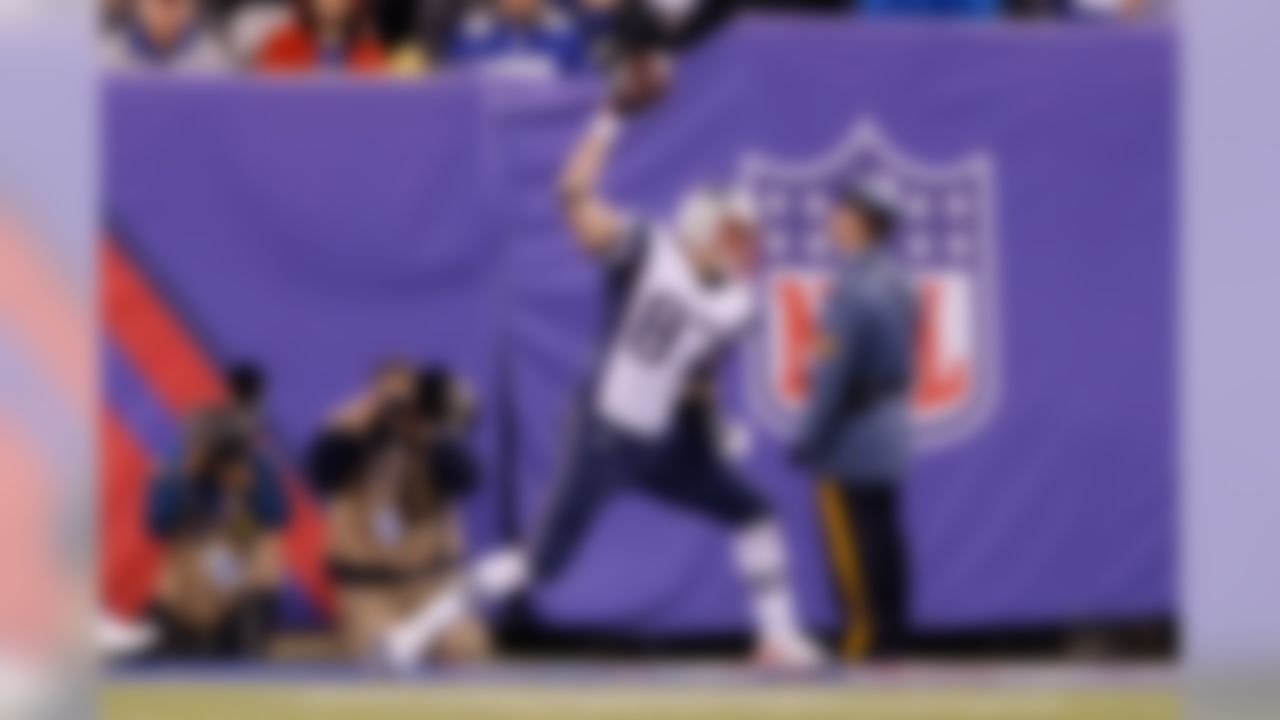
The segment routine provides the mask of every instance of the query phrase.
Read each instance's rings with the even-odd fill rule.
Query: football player
[[[747,326],[753,315],[753,275],[757,222],[752,204],[744,193],[730,189],[700,188],[683,201],[671,227],[637,222],[608,203],[600,194],[599,179],[628,114],[648,105],[665,86],[666,66],[648,58],[630,64],[611,102],[593,120],[570,157],[560,190],[566,220],[579,245],[602,264],[610,278],[612,328],[574,441],[567,471],[531,544],[484,557],[462,582],[391,631],[384,639],[385,660],[398,669],[410,666],[425,655],[439,636],[475,602],[494,602],[556,578],[568,565],[603,505],[621,489],[638,490],[667,504],[703,515],[732,531],[735,562],[744,579],[756,632],[756,657],[762,664],[804,668],[819,663],[822,655],[798,622],[788,577],[783,536],[766,503],[735,471],[723,450],[713,390],[715,362]]]

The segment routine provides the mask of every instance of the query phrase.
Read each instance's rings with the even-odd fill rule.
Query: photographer
[[[377,372],[370,388],[337,412],[312,447],[309,463],[313,480],[328,499],[329,573],[338,591],[341,636],[344,648],[354,658],[366,658],[385,629],[433,595],[456,573],[464,554],[463,532],[454,506],[472,489],[476,478],[475,466],[461,439],[471,422],[471,410],[459,383],[439,368],[418,373],[403,363],[389,363]],[[488,652],[488,636],[482,625],[470,618],[456,625],[440,650],[445,660],[462,661],[479,659]]]
[[[147,517],[150,531],[164,546],[163,569],[153,608],[162,655],[182,657],[251,657],[264,655],[274,626],[276,603],[282,575],[279,535],[289,519],[289,509],[281,482],[260,444],[256,407],[262,384],[257,370],[243,366],[230,375],[234,398],[228,405],[201,411],[191,423],[180,460],[154,478],[149,492]]]

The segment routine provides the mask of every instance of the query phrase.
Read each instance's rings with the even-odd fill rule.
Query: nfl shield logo
[[[892,145],[873,123],[859,123],[840,145],[821,157],[802,162],[782,161],[756,155],[748,156],[741,167],[740,182],[754,197],[762,216],[765,265],[763,280],[764,315],[747,353],[747,395],[755,420],[782,438],[790,436],[807,397],[809,368],[820,344],[820,314],[836,259],[825,228],[833,189],[854,181],[892,199],[901,217],[895,247],[919,291],[920,322],[912,403],[917,446],[931,450],[963,439],[984,425],[998,401],[1000,379],[997,303],[995,167],[989,155],[979,152],[957,161],[940,164],[918,161]]]

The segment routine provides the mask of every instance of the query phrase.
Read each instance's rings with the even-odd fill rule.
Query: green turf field
[[[389,720],[439,718],[450,720],[575,720],[579,719],[692,720],[812,719],[817,720],[1075,720],[1171,720],[1178,716],[1174,693],[1154,690],[1079,689],[1064,691],[1045,689],[966,689],[799,687],[746,688],[613,687],[601,688],[494,686],[451,687],[272,685],[137,684],[117,683],[103,690],[104,720],[361,720]]]

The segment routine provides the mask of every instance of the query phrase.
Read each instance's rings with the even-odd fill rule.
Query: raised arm
[[[603,197],[600,186],[603,172],[625,123],[627,117],[648,107],[665,94],[670,75],[670,65],[664,57],[651,53],[628,58],[618,67],[609,99],[593,119],[571,153],[560,182],[560,194],[566,219],[578,243],[587,251],[596,255],[605,255],[612,251],[625,233],[627,224],[625,217]]]
[[[623,215],[604,198],[600,189],[601,177],[624,123],[621,115],[610,104],[597,113],[571,153],[560,183],[560,196],[566,220],[576,240],[583,249],[594,255],[606,255],[612,250],[625,230]]]

